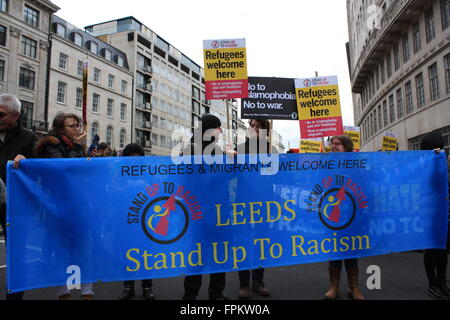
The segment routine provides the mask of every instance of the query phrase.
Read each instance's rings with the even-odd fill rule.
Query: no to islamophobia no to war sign
[[[246,56],[246,48],[245,39],[236,39],[232,40],[204,40],[204,59],[205,79],[206,99],[210,100],[229,99],[244,98],[248,97],[248,80]]]
[[[298,120],[298,115],[296,97],[295,92],[294,79],[284,78],[258,77],[249,77],[248,98],[242,100],[241,109],[241,119],[252,119],[256,118],[274,120]]]
[[[319,138],[329,136],[341,135],[344,134],[340,104],[337,76],[324,77],[301,79],[296,79],[295,82],[298,110],[300,121],[301,139]]]

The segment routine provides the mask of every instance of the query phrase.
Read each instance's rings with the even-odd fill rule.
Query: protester
[[[37,158],[80,158],[85,157],[86,132],[82,131],[83,127],[81,119],[74,114],[66,113],[58,113],[53,120],[53,124],[48,136],[42,138],[36,143],[35,154]],[[93,300],[93,286],[90,284],[81,284],[81,300]],[[71,298],[70,291],[66,285],[60,288],[58,295],[59,300],[70,300]],[[84,239],[80,239],[82,242]]]
[[[0,178],[7,185],[6,174],[6,166],[8,161],[15,160],[15,165],[17,166],[18,161],[26,157],[32,157],[34,146],[37,140],[37,136],[32,132],[22,127],[19,120],[21,109],[21,103],[16,96],[9,94],[2,94],[0,97]],[[6,204],[0,208],[0,220],[5,238],[7,242],[6,213]],[[6,300],[23,300],[23,292],[13,294],[6,294]]]
[[[145,151],[140,145],[133,143],[126,145],[122,153],[122,157],[135,156],[145,156]],[[119,297],[119,300],[129,300],[135,296],[135,280],[124,281],[124,289],[122,293]],[[142,290],[142,294],[145,300],[155,300],[155,296],[152,289],[153,285],[152,279],[146,279],[141,281]]]
[[[269,153],[267,152],[272,149],[272,153],[278,153],[275,147],[270,148],[270,144],[269,140],[271,127],[270,126],[270,121],[262,119],[253,119],[249,121],[250,128],[249,131],[249,136],[247,137],[245,142],[237,146],[236,152],[240,154],[256,154]],[[270,297],[270,291],[265,287],[264,278],[264,268],[259,268],[259,269],[239,271],[240,288],[238,298],[242,300],[250,299],[250,289],[259,296],[266,297]],[[261,197],[264,197],[264,191],[261,191]],[[252,281],[250,287],[250,272]]]
[[[183,150],[182,155],[205,155],[205,148],[212,149],[210,155],[216,155],[223,154],[222,149],[216,144],[221,131],[221,120],[214,116],[209,114],[204,114],[201,118],[199,126],[194,133],[190,144]],[[227,300],[228,298],[224,296],[223,292],[225,288],[225,273],[210,274],[209,293],[209,300]],[[192,276],[186,276],[184,282],[184,293],[183,300],[196,300],[201,287],[202,279],[202,275],[194,275]]]
[[[449,247],[449,239],[447,239],[447,250],[435,249],[430,249],[424,250],[424,256],[423,260],[428,281],[428,287],[427,292],[430,297],[440,300],[446,300],[450,299],[450,291],[447,285],[446,276],[446,271],[448,263],[448,258],[447,251]],[[429,132],[422,138],[420,146],[421,150],[435,150],[439,153],[441,149],[444,149],[444,140],[441,134],[437,132]],[[450,238],[449,234],[447,238]]]
[[[96,157],[111,157],[112,155],[112,150],[110,146],[106,143],[105,144],[104,142],[99,144],[97,150]]]
[[[345,259],[344,261],[347,273],[348,283],[348,296],[354,300],[364,300],[364,298],[358,287],[358,278],[359,274],[358,261],[357,259]],[[339,294],[339,285],[342,266],[342,260],[335,261],[330,261],[329,266],[329,272],[330,286],[325,295],[325,300],[335,300]],[[350,137],[346,136],[336,136],[331,139],[331,144],[332,152],[353,152],[353,143]]]

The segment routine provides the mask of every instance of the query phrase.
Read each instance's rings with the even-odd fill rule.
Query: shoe
[[[443,290],[439,287],[435,286],[429,286],[427,290],[428,295],[432,298],[438,300],[450,300],[449,296],[447,296]]]
[[[329,271],[330,286],[324,297],[324,300],[335,300],[339,295],[339,287],[341,270],[339,268],[333,267],[329,267],[328,271]]]
[[[348,284],[348,297],[353,300],[365,300],[364,296],[363,296],[358,287],[358,281],[359,271],[358,267],[354,267],[347,270]]]
[[[59,296],[59,300],[71,300],[71,295],[69,294],[66,294]]]
[[[135,295],[134,289],[130,288],[125,288],[121,295],[119,296],[119,300],[128,300],[132,299]]]
[[[260,282],[256,282],[258,283],[252,283],[251,291],[252,291],[258,295],[258,296],[265,297],[270,297],[270,292],[266,287],[265,289],[264,283]]]
[[[143,294],[142,294],[145,300],[155,300],[155,296],[152,289],[150,288],[144,288],[143,290]]]
[[[241,287],[239,290],[239,294],[238,299],[241,300],[246,300],[250,299],[250,291],[249,287]]]
[[[81,295],[81,300],[92,300],[94,299],[93,295],[89,294],[85,295]]]

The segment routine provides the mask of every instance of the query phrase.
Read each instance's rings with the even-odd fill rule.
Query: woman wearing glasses
[[[339,293],[339,287],[340,277],[343,261],[346,267],[348,282],[348,295],[351,299],[358,300],[364,300],[364,298],[358,287],[358,275],[359,277],[358,263],[358,259],[347,259],[344,260],[330,261],[329,268],[330,287],[324,298],[327,300],[335,300]],[[346,136],[334,136],[331,141],[331,152],[353,152],[353,143],[350,137]]]
[[[40,139],[36,145],[35,152],[36,158],[81,158],[85,157],[86,134],[82,129],[82,121],[77,115],[68,113],[60,113],[55,116],[49,135]],[[93,300],[93,287],[90,282],[89,284],[81,284],[81,300]],[[67,286],[62,286],[58,292],[58,296],[59,300],[71,300],[70,291]],[[87,229],[85,234],[77,239],[78,247],[83,247],[83,240],[88,240]],[[68,239],[68,248],[72,247],[69,241],[73,240]],[[72,251],[69,255],[76,256]]]
[[[82,132],[82,121],[75,114],[65,113],[59,113],[54,117],[52,128],[47,137],[40,139],[36,145],[35,153],[38,158],[72,158],[85,157],[85,144],[86,132]]]

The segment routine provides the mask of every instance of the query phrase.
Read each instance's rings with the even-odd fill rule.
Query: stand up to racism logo
[[[158,184],[146,187],[146,192],[142,192],[137,195],[129,208],[128,217],[128,225],[141,224],[142,230],[147,237],[154,242],[161,244],[170,244],[178,241],[185,235],[189,227],[191,220],[195,221],[203,218],[201,207],[197,198],[182,186],[178,186],[175,193],[175,185],[172,183],[164,183],[162,187]]]
[[[363,189],[358,183],[354,182],[352,178],[339,175],[334,176],[330,176],[324,179],[321,184],[317,184],[311,192],[307,200],[307,212],[317,212],[320,221],[328,228],[334,230],[341,230],[345,229],[351,225],[357,216],[359,209],[363,209],[368,208],[368,201]]]

